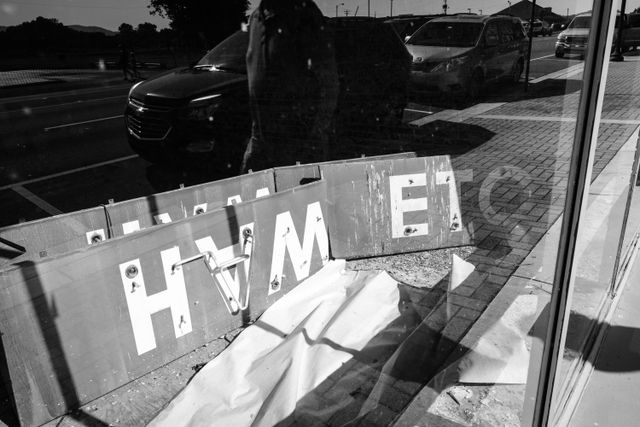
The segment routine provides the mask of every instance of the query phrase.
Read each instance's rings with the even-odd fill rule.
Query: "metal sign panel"
[[[0,229],[0,267],[13,261],[36,260],[45,257],[63,254],[92,244],[99,243],[111,238],[125,235],[154,225],[173,221],[217,209],[221,207],[275,193],[273,170],[263,171],[144,197],[16,225]]]
[[[299,165],[274,168],[274,175],[276,190],[281,191],[311,182],[321,178],[320,165],[338,164],[354,162],[369,162],[379,160],[387,160],[407,158],[415,158],[417,153],[411,152],[398,153],[383,155],[348,159],[331,161]]]
[[[275,193],[273,170],[263,171],[194,186],[113,204],[107,206],[113,236],[120,236],[156,225],[166,223],[200,214],[223,207]]]
[[[384,255],[437,248],[458,246],[471,243],[472,233],[460,208],[459,194],[461,185],[472,180],[472,171],[454,171],[448,156],[431,157],[320,165],[322,176],[327,180],[328,198],[331,202],[329,224],[332,255],[337,258],[353,258]]]
[[[320,181],[306,186],[155,227],[39,263],[25,262],[0,272],[0,328],[19,418],[24,425],[41,424],[157,368],[258,316],[284,293],[321,268],[329,259],[328,235],[326,225],[326,182]]]
[[[0,229],[0,267],[11,262],[17,258],[21,260],[34,260],[75,250],[97,242],[107,239],[108,227],[104,207],[98,207],[89,209],[5,227]]]

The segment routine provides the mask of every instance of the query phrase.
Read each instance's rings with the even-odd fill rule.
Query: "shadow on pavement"
[[[570,79],[548,79],[537,83],[529,84],[527,91],[524,90],[524,82],[522,81],[517,84],[500,82],[489,84],[485,89],[480,97],[476,99],[472,99],[463,94],[453,96],[446,94],[432,94],[421,92],[418,88],[410,93],[410,101],[430,105],[440,108],[447,109],[463,109],[468,108],[476,104],[486,102],[511,102],[563,96],[568,94],[581,92],[582,86],[582,81]]]

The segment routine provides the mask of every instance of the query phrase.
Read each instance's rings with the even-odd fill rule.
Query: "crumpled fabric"
[[[202,368],[180,394],[151,421],[150,426],[273,426],[293,413],[299,401],[317,387],[344,364],[355,356],[377,336],[385,335],[385,330],[402,316],[402,299],[398,283],[383,271],[344,271],[345,262],[333,260],[319,272],[299,285],[267,310],[257,322],[245,329],[225,351]],[[394,334],[391,342],[403,339],[401,334]]]

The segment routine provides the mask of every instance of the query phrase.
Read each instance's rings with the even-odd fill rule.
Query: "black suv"
[[[210,51],[192,67],[175,69],[136,85],[129,92],[125,115],[129,144],[140,156],[152,162],[194,161],[198,163],[202,161],[232,170],[239,164],[250,129],[251,120],[249,110],[245,57],[248,44],[248,32],[237,31]],[[335,46],[340,85],[336,122],[339,130],[355,123],[359,125],[396,124],[400,122],[407,98],[411,58],[404,45],[392,28],[375,19],[352,17],[327,19],[335,34]]]

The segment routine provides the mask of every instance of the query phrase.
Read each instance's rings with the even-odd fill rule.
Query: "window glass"
[[[475,45],[482,30],[482,25],[477,23],[463,24],[455,22],[436,22],[429,22],[418,30],[411,39],[411,43],[419,45],[432,46],[468,47]]]
[[[633,345],[628,345],[628,332],[618,321],[624,316],[619,307],[623,292],[629,292],[637,281],[637,274],[631,275],[637,256],[636,243],[638,236],[638,131],[637,112],[616,103],[623,99],[637,99],[639,93],[634,82],[640,74],[640,68],[631,56],[621,56],[622,62],[614,55],[606,65],[601,81],[603,95],[600,107],[601,117],[596,128],[589,166],[589,184],[585,190],[573,263],[574,277],[564,346],[555,388],[564,392],[557,394],[554,403],[554,423],[570,420],[572,413],[575,426],[585,422],[617,425],[626,415],[608,410],[618,396],[615,392],[611,396],[601,393],[605,386],[602,378],[624,375],[630,370],[628,365],[615,365],[633,352]],[[626,338],[615,341],[603,341],[603,335],[620,336],[621,331]],[[612,50],[624,50],[625,40],[631,41],[627,33],[618,48],[614,42]],[[623,382],[614,383],[616,388],[624,389]],[[585,382],[590,375],[594,380]]]
[[[0,421],[9,425],[63,423],[142,425],[164,419],[233,425],[533,425],[540,410],[551,411],[549,426],[564,417],[579,391],[575,373],[582,369],[624,276],[637,241],[636,146],[640,116],[634,13],[628,15],[629,26],[615,48],[611,15],[621,4],[602,12],[600,2],[569,0],[534,7],[534,32],[528,35],[532,9],[525,2],[396,0],[391,2],[230,0],[211,2],[86,0],[82,3],[52,0],[45,2],[17,2],[0,5],[0,219],[0,373]],[[542,365],[554,348],[550,332],[564,328],[563,348],[556,366]],[[553,316],[560,290],[568,292],[565,325]],[[583,209],[571,206],[582,175],[586,173]],[[579,224],[577,243],[564,239],[572,231],[565,218]],[[289,303],[277,322],[267,310]],[[200,407],[179,414],[181,398]],[[608,39],[590,34],[596,28],[608,29]],[[568,282],[556,274],[565,267],[572,271]],[[625,60],[608,62],[612,50]],[[551,402],[539,399],[543,390],[551,393]],[[215,399],[197,387],[218,392]]]
[[[499,43],[499,36],[497,26],[495,23],[491,23],[493,24],[488,24],[485,33],[485,41],[487,46],[497,46]]]
[[[514,33],[513,30],[513,25],[511,22],[501,21],[499,24],[500,33],[501,37],[501,42],[504,43],[509,43],[515,39]]]

